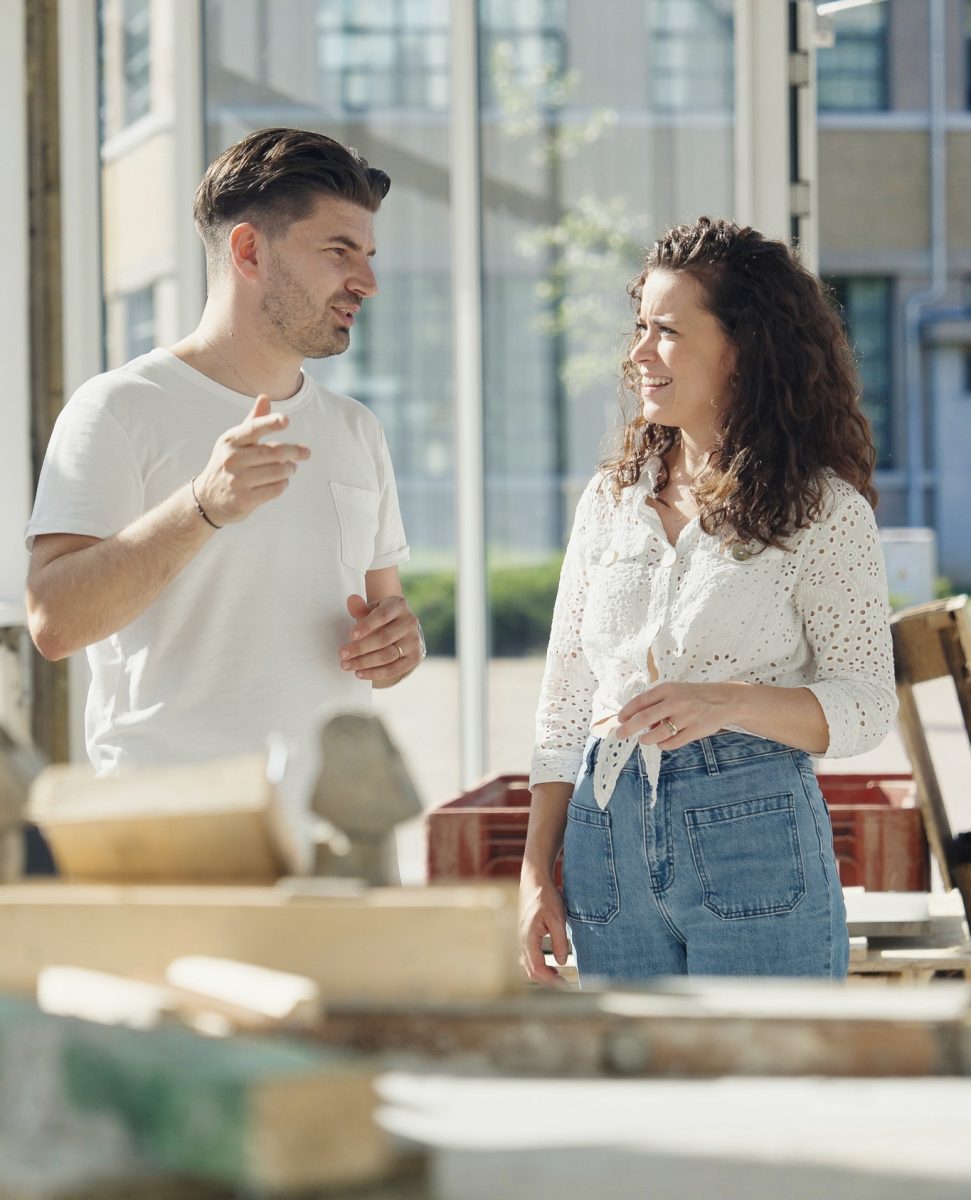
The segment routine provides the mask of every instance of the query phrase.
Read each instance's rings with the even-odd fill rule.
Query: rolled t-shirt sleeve
[[[60,533],[84,535],[103,539],[113,535],[137,518],[144,510],[144,483],[135,452],[127,433],[100,395],[81,389],[68,403],[57,418],[43,464],[33,509],[25,534],[27,550],[32,550],[34,538],[41,534]]]
[[[378,528],[375,540],[374,556],[369,569],[375,570],[397,565],[408,561],[410,553],[401,517],[393,468],[385,436],[382,429],[377,454],[377,474],[379,490],[378,501]]]

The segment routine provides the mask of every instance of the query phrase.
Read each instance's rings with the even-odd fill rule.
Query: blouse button
[[[600,564],[604,566],[612,565],[619,557],[619,551],[615,548],[609,548],[601,555]]]
[[[677,557],[677,553],[674,547],[669,547],[663,552],[662,559],[662,564],[666,567],[672,566],[676,561]]]

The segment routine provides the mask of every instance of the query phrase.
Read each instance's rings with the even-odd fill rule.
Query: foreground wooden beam
[[[971,1074],[971,988],[961,983],[876,989],[793,982],[694,981],[629,992],[536,993],[486,1005],[452,1004],[332,1005],[317,1036],[328,1043],[389,1055],[421,1055],[470,1070],[483,1069],[516,1075],[664,1077],[761,1076],[911,1077]]]
[[[325,1003],[332,999],[490,999],[505,995],[522,985],[518,957],[515,889],[499,886],[341,890],[329,896],[322,880],[315,890],[287,892],[284,887],[131,887],[45,883],[8,885],[0,890],[0,989],[32,995],[41,969],[50,965],[82,967],[161,983],[171,961],[189,955],[227,958],[307,977],[316,984]]]

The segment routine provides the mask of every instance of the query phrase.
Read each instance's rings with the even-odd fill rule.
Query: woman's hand
[[[561,966],[566,963],[569,950],[566,928],[566,916],[561,894],[550,877],[539,873],[524,865],[520,886],[520,959],[530,981],[550,987],[564,986],[565,982],[556,969],[547,965],[542,948],[544,934],[550,935],[555,961]]]
[[[623,738],[639,734],[639,742],[644,745],[657,745],[667,750],[674,750],[700,738],[709,736],[737,721],[733,703],[735,685],[715,683],[669,683],[656,684],[638,695],[621,709],[618,715],[619,725],[613,730],[613,736]]]
[[[674,750],[731,726],[818,755],[827,752],[830,737],[827,719],[819,701],[807,687],[788,687],[728,681],[721,683],[659,683],[642,692],[621,709],[613,735],[622,738],[638,734],[642,745],[659,745],[663,750]]]

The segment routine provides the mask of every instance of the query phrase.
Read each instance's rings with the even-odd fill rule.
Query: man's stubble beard
[[[267,290],[261,301],[261,311],[283,345],[303,358],[320,359],[343,353],[349,346],[350,330],[329,324],[330,305],[318,319],[314,319],[315,303],[275,252],[271,252],[271,272]]]

